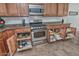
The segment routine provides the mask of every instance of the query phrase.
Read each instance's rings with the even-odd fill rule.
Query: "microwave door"
[[[39,8],[30,8],[29,11],[30,15],[42,15],[42,10]]]

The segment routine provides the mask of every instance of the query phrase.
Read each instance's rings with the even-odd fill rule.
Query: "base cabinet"
[[[10,55],[14,55],[15,51],[16,53],[17,47],[16,40],[16,36],[15,35],[11,36],[7,41],[7,44],[9,49],[9,53]]]
[[[67,35],[66,39],[74,38],[75,40],[76,36],[76,28],[72,27],[68,27],[70,28],[67,28],[66,33],[67,34],[66,37]]]
[[[3,40],[0,40],[0,56],[6,55],[5,47],[4,44]]]
[[[6,51],[3,39],[3,34],[4,33],[0,32],[0,56],[5,55],[6,55]]]
[[[30,28],[18,28],[20,29],[15,29],[15,34],[11,36],[7,39],[7,43],[9,51],[9,55],[11,55],[11,56],[15,54],[16,52],[25,50],[30,49],[32,48],[31,41],[31,33],[29,32],[31,32]],[[10,31],[9,30],[9,32],[10,32]]]
[[[67,28],[70,26],[66,24],[61,24],[59,25],[49,25],[47,26],[48,30],[48,42],[53,42],[59,40],[66,40],[67,35]],[[71,26],[68,30],[69,31],[76,36],[76,28],[71,28]],[[69,35],[71,35],[70,33]],[[71,29],[71,30],[70,31],[70,29]]]

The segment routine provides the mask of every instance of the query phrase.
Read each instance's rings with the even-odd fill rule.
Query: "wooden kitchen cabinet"
[[[72,33],[76,36],[77,31],[76,33],[76,31],[77,29],[73,27],[71,27],[72,31]]]
[[[66,30],[68,26],[67,24],[56,24],[58,25],[54,24],[56,25],[49,24],[51,25],[47,25],[48,33],[48,42],[53,42],[57,40],[65,40],[66,36]],[[58,39],[56,35],[58,35],[62,38],[60,39]]]
[[[9,51],[7,44],[7,39],[11,37],[11,36],[15,34],[16,33],[12,30],[5,30],[3,33],[3,37],[5,48],[7,50],[5,50],[7,54]]]
[[[9,49],[9,53],[10,55],[14,55],[15,51],[16,53],[17,48],[17,44],[16,41],[17,43],[16,39],[16,35],[15,35],[11,36],[11,37],[7,39],[7,44]]]
[[[3,38],[2,37],[2,32],[0,32],[0,38]],[[2,39],[0,39],[0,40],[1,40]]]
[[[26,3],[0,3],[0,16],[28,16],[28,12],[29,14],[28,9],[28,4]]]
[[[2,32],[0,32],[0,56],[3,55],[7,55],[9,53],[9,49],[7,44],[7,40],[13,36],[15,34],[13,30],[6,30]],[[12,39],[15,40],[15,38]],[[16,36],[15,35],[15,37],[16,37]]]
[[[45,3],[47,4],[43,4],[44,11],[43,15],[46,16],[67,16],[68,12],[68,4],[66,3]]]
[[[5,47],[2,35],[2,32],[0,32],[0,56],[7,54],[6,53]]]
[[[7,32],[6,33],[8,38],[15,34],[14,30],[10,29],[5,31]]]
[[[66,16],[68,13],[68,4],[66,3],[58,3],[58,11],[57,15],[60,16]]]
[[[3,34],[3,39],[5,47],[6,50],[5,50],[7,54],[9,52],[7,44],[7,42],[6,42],[8,38],[7,33],[7,31],[4,31]]]
[[[31,32],[31,29],[29,28],[25,29],[27,28],[17,28],[19,29],[15,29],[16,34],[17,33],[22,32]]]
[[[28,4],[26,3],[18,3],[17,5],[19,16],[28,16],[29,12],[28,9],[29,11],[28,7]]]
[[[6,5],[5,3],[0,3],[0,16],[7,16],[7,12]]]
[[[8,15],[6,16],[28,16],[28,4],[26,3],[6,3],[7,11]]]
[[[0,56],[1,56],[6,54],[5,48],[3,40],[0,40]],[[1,39],[2,39],[4,38],[0,38]]]
[[[64,16],[64,4],[63,3],[59,3],[58,6],[58,14],[57,12],[58,16]]]
[[[46,3],[43,5],[44,11],[43,15],[46,16],[57,16],[57,4],[55,3]]]
[[[0,56],[3,55],[9,55],[7,54],[12,55],[14,55],[17,50],[17,40],[18,42],[16,34],[18,32],[22,32],[22,30],[25,34],[25,32],[29,32],[30,31],[31,33],[31,29],[29,28],[19,28],[17,29],[9,29],[2,32],[0,32]],[[30,38],[27,40],[30,40],[31,43],[31,35]],[[16,33],[15,34],[15,32],[16,32]]]
[[[68,15],[68,11],[69,7],[68,8],[69,4],[67,3],[65,3],[64,6],[64,16],[67,16]]]
[[[7,3],[6,6],[7,6],[7,10],[8,16],[19,16],[18,9],[17,8],[17,4],[15,3]]]

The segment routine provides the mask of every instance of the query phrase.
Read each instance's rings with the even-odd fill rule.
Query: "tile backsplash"
[[[5,20],[5,24],[22,24],[22,20],[25,19],[26,21],[24,22],[29,23],[29,21],[28,17],[1,17]]]
[[[1,17],[5,20],[5,24],[22,24],[22,20],[25,19],[25,22],[28,23],[33,21],[34,20],[41,20],[43,22],[51,22],[62,21],[62,17],[46,17],[34,16],[36,17],[32,16],[34,17]],[[66,21],[65,20],[65,22],[66,22]]]

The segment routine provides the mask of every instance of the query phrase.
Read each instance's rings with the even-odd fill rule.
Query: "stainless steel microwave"
[[[43,9],[41,4],[29,4],[29,15],[32,16],[39,16],[43,15]]]

